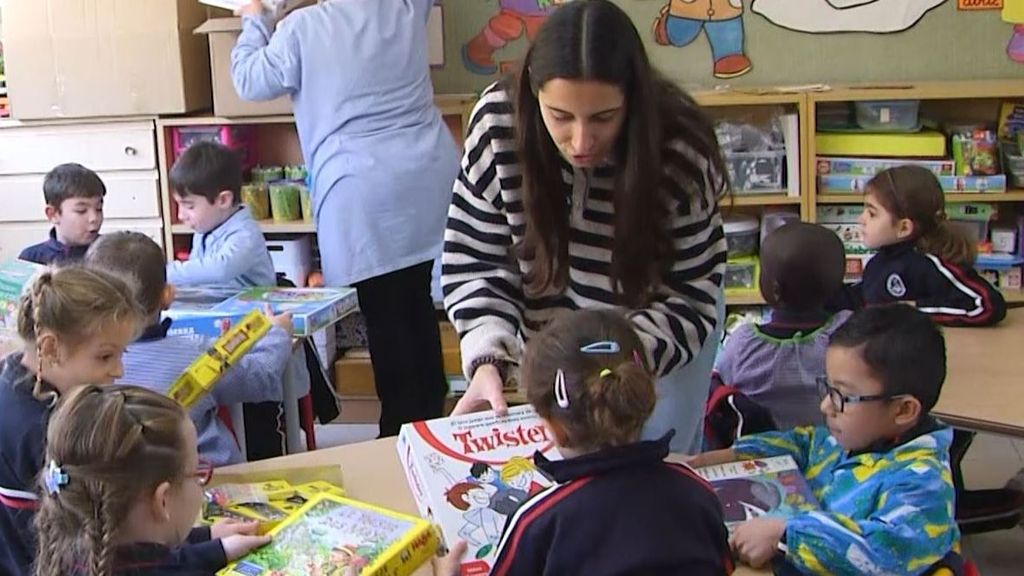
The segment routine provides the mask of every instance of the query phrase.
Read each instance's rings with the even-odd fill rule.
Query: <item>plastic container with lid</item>
[[[757,255],[760,224],[757,217],[740,214],[728,215],[724,220],[724,228],[728,249],[728,258],[737,258]]]
[[[746,293],[759,290],[759,280],[760,266],[759,259],[755,257],[744,257],[746,258],[730,259],[727,263],[726,272],[724,278],[724,289],[730,293]]]
[[[894,101],[863,101],[855,103],[857,124],[865,130],[882,132],[889,131],[917,131],[920,127],[918,116],[920,102],[916,100],[898,100]]]
[[[769,210],[764,211],[761,221],[760,240],[762,244],[767,236],[779,228],[791,222],[800,222],[800,214],[787,210]]]

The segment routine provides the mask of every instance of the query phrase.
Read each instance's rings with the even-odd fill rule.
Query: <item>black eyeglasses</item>
[[[830,384],[828,377],[818,377],[816,380],[819,392],[822,397],[828,396],[833,407],[839,413],[844,412],[846,404],[855,404],[874,401],[886,401],[902,395],[902,394],[857,395],[846,395]]]

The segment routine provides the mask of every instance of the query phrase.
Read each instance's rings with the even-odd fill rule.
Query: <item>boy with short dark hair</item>
[[[45,176],[43,187],[46,217],[52,225],[47,241],[25,248],[20,255],[20,259],[44,265],[81,259],[92,242],[98,237],[103,221],[103,204],[107,188],[95,172],[79,164],[67,163],[55,167]]]
[[[825,355],[830,336],[851,315],[847,310],[830,315],[825,309],[825,302],[843,286],[845,259],[842,242],[834,232],[815,224],[795,222],[781,227],[767,236],[761,247],[760,292],[772,309],[770,320],[760,325],[750,323],[737,328],[728,338],[722,352],[716,360],[715,375],[722,384],[730,385],[769,411],[779,429],[821,424],[823,419],[818,407],[820,403],[816,380],[825,370]]]
[[[822,508],[787,518],[757,518],[735,527],[731,540],[735,552],[746,562],[758,568],[781,555],[786,566],[805,574],[923,574],[945,565],[960,574],[959,530],[954,519],[954,492],[948,453],[953,431],[937,422],[929,413],[938,400],[946,374],[946,352],[942,333],[926,314],[906,305],[885,305],[857,311],[831,338],[826,358],[827,376],[819,380],[822,396],[820,407],[827,425],[740,437],[731,449],[702,453],[691,460],[690,465],[703,466],[745,459],[789,455],[795,459]]]
[[[238,154],[219,144],[211,142],[199,142],[189,147],[178,159],[170,170],[169,179],[173,196],[178,206],[179,219],[194,230],[191,252],[187,261],[167,263],[168,282],[181,286],[199,285],[240,287],[276,285],[276,277],[263,233],[247,208],[239,203],[242,180],[242,165]]]

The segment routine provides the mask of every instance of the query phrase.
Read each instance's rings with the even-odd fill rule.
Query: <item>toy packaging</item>
[[[237,323],[252,310],[262,310],[268,304],[275,315],[287,312],[293,313],[294,336],[299,337],[310,337],[321,329],[332,324],[356,309],[357,299],[355,289],[258,287],[242,291],[219,288],[184,288],[179,290],[170,309],[164,312],[164,316],[174,320],[168,334],[195,334],[212,337],[219,337],[224,330]]]
[[[186,408],[191,408],[197,400],[207,393],[230,367],[239,361],[270,329],[271,323],[263,313],[257,310],[253,310],[216,340],[207,351],[197,358],[177,379],[168,391],[168,395]]]
[[[964,176],[975,175],[993,175],[999,171],[999,155],[995,131],[980,129],[973,129],[955,133],[951,136],[951,148],[956,165],[956,174]]]
[[[533,465],[532,455],[539,451],[550,459],[559,458],[553,437],[530,406],[511,407],[506,417],[500,419],[493,411],[402,425],[398,440],[399,457],[421,516],[439,525],[445,543],[450,546],[460,539],[468,542],[468,550],[460,571],[463,576],[488,575],[493,563],[497,546],[507,519],[529,497],[551,485],[551,481]]]
[[[271,543],[251,553],[218,573],[222,576],[306,576],[312,574],[342,574],[347,566],[355,566],[361,575],[405,576],[412,573],[437,553],[439,542],[436,530],[426,521],[327,493],[320,493],[268,533],[274,538]]]
[[[17,312],[21,295],[26,285],[30,282],[34,275],[45,267],[29,262],[15,259],[0,263],[0,331],[6,331],[16,334]]]
[[[937,176],[955,176],[955,165],[953,161],[947,160],[926,160],[879,158],[864,157],[860,158],[848,157],[821,157],[817,158],[817,172],[819,176],[834,174],[854,176],[872,177],[883,170],[902,165],[916,165],[930,170]]]
[[[939,180],[944,193],[1006,193],[1006,175],[1000,174],[987,176],[940,176]],[[819,189],[820,193],[837,194],[864,194],[866,185],[871,177],[840,174],[819,175]]]
[[[730,530],[736,525],[751,519],[764,516],[785,518],[820,507],[791,455],[760,459],[748,460],[701,468],[696,471],[711,484],[722,505],[726,524]]]

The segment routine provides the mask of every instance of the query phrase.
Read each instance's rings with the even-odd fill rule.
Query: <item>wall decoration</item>
[[[740,76],[752,70],[752,64],[745,52],[744,43],[745,36],[742,17],[744,12],[742,0],[670,0],[661,10],[653,25],[653,30],[656,43],[665,46],[685,47],[695,41],[703,30],[711,46],[713,62],[713,73],[716,78],[726,79]]]
[[[1003,8],[1004,4],[1003,0],[958,0],[958,10],[966,11],[995,10]]]
[[[1024,64],[1024,0],[1005,0],[1004,6],[1002,12],[1002,21],[1013,24],[1013,32],[1006,49],[1006,53],[1011,60],[1015,62]]]
[[[817,33],[864,32],[877,33],[892,33],[904,31],[912,27],[929,11],[942,4],[946,0],[753,0],[751,11],[764,17],[776,25],[799,32]]]
[[[495,53],[510,43],[524,36],[532,42],[543,21],[556,8],[573,0],[498,0],[498,13],[492,17],[481,31],[462,47],[462,57],[464,65],[470,72],[481,75],[493,75],[499,72],[499,65],[494,58]]]

